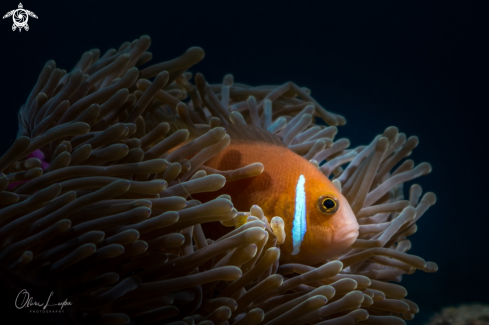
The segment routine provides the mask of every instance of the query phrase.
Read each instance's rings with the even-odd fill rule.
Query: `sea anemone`
[[[420,185],[410,187],[408,199],[404,199],[403,184],[431,171],[430,164],[422,163],[415,167],[412,160],[401,161],[416,147],[418,140],[390,127],[365,146],[349,149],[349,139],[334,140],[338,126],[347,123],[342,116],[326,110],[311,97],[309,90],[288,82],[279,86],[251,86],[235,83],[232,75],[225,75],[222,84],[209,84],[199,72],[194,77],[187,70],[203,58],[203,50],[194,46],[178,58],[139,69],[151,59],[149,36],[144,36],[101,55],[97,49],[86,52],[71,72],[57,68],[54,61],[47,62],[26,102],[20,110],[18,138],[0,160],[0,265],[3,272],[13,281],[44,292],[54,291],[56,299],[70,301],[65,317],[71,321],[84,324],[330,324],[403,324],[418,312],[417,304],[405,298],[407,291],[399,283],[403,274],[411,274],[417,269],[427,272],[436,272],[436,264],[406,253],[412,247],[408,237],[416,232],[416,222],[436,200],[433,193],[423,194]],[[280,264],[280,246],[287,232],[280,216],[265,216],[259,206],[252,206],[250,211],[236,211],[232,202],[240,198],[223,195],[205,203],[192,199],[192,194],[217,191],[227,182],[258,175],[264,170],[259,162],[234,171],[211,170],[202,165],[228,146],[230,138],[223,127],[228,124],[253,124],[277,135],[291,150],[307,159],[332,180],[349,202],[360,224],[359,237],[337,260],[325,261],[319,265]],[[217,221],[229,228],[230,232],[215,241],[207,238],[201,224]]]

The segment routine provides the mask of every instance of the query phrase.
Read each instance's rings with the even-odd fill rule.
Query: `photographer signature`
[[[60,309],[63,309],[64,306],[68,306],[72,305],[72,303],[67,301],[67,299],[61,302],[59,302],[55,304],[49,304],[50,299],[54,293],[55,292],[51,292],[46,302],[47,303],[41,303],[34,301],[32,297],[31,297],[26,289],[22,289],[19,293],[16,298],[15,305],[17,309],[21,309],[27,307],[27,308],[32,306],[41,307],[44,309],[49,306],[51,307],[54,306],[60,306]]]

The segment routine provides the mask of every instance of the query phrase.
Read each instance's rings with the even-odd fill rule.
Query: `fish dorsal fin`
[[[285,147],[285,145],[279,137],[271,133],[267,130],[263,128],[252,125],[230,124],[225,126],[226,131],[230,136],[232,141],[241,142],[259,142],[282,147]]]
[[[162,138],[166,138],[180,129],[186,129],[190,131],[190,136],[189,140],[196,138],[202,135],[207,131],[199,130],[189,127],[176,113],[175,109],[168,105],[156,106],[152,108],[154,114],[148,114],[145,118],[146,128],[146,132],[148,132],[156,127],[160,123],[165,122],[170,125],[170,131]],[[248,124],[247,125],[239,124],[229,124],[224,127],[234,142],[257,142],[284,147],[285,146],[281,139],[267,130],[263,128]]]

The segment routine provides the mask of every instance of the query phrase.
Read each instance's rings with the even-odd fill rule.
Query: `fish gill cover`
[[[403,184],[432,171],[430,164],[404,160],[418,144],[418,139],[390,127],[361,146],[352,149],[347,138],[334,138],[346,121],[343,116],[327,111],[311,96],[310,91],[291,82],[270,86],[251,86],[234,82],[232,75],[226,75],[221,84],[209,84],[201,73],[194,74],[186,71],[203,58],[204,50],[194,47],[175,59],[141,68],[151,59],[149,36],[144,36],[102,54],[96,49],[85,52],[70,73],[57,67],[54,61],[47,62],[20,113],[18,138],[0,160],[0,267],[13,281],[33,290],[53,291],[58,301],[70,300],[65,316],[68,321],[86,324],[352,324],[403,324],[419,311],[416,303],[406,298],[407,290],[399,283],[403,276],[417,270],[436,272],[437,264],[407,253],[411,247],[409,236],[416,232],[416,223],[437,200],[433,193],[423,193],[419,185],[410,186],[408,198],[403,195]],[[205,172],[204,163],[228,147],[230,139],[223,127],[229,124],[253,124],[277,135],[293,152],[305,158],[329,178],[350,204],[359,224],[359,238],[336,259],[313,265],[280,263],[280,247],[290,232],[281,216],[265,215],[259,206],[252,206],[249,211],[237,211],[232,204],[241,198],[223,195],[207,202],[192,200],[192,194],[217,191],[227,183],[249,177],[260,177],[263,170],[257,163],[235,170]],[[208,239],[201,224],[219,222],[231,231],[216,240]],[[184,145],[193,131],[204,133]]]

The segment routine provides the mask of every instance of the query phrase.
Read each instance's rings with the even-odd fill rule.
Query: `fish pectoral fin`
[[[287,212],[291,207],[291,203],[285,194],[281,194],[283,195],[280,195],[279,199],[274,202],[273,201],[274,211],[274,216],[278,216],[285,220],[287,216]]]

